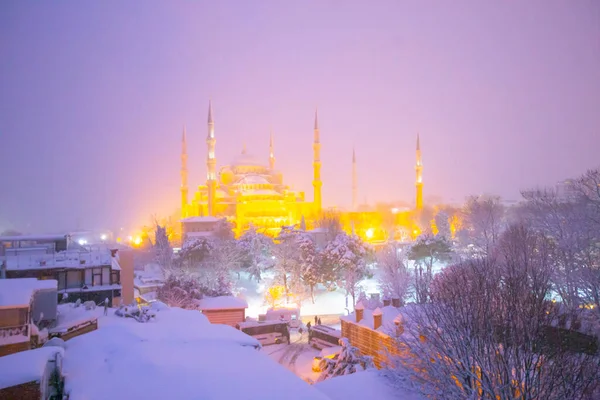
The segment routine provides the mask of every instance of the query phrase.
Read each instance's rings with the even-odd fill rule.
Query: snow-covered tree
[[[333,377],[352,374],[353,373],[370,369],[375,368],[372,358],[373,357],[361,355],[358,348],[351,346],[347,338],[341,338],[339,342],[342,348],[340,353],[336,359],[322,358],[320,364],[321,374],[317,381],[319,382]]]
[[[327,244],[322,253],[322,258],[325,269],[329,273],[334,275],[338,281],[339,286],[346,290],[346,294],[352,296],[352,305],[356,304],[356,297],[359,293],[359,285],[362,280],[369,276],[369,270],[366,264],[366,260],[370,250],[367,245],[363,242],[355,235],[350,236],[344,233],[339,233],[335,239]]]
[[[451,257],[451,249],[447,240],[443,237],[435,237],[430,234],[425,234],[420,236],[410,249],[408,253],[408,258],[414,262],[413,284],[417,303],[424,303],[428,301],[429,297],[429,291],[431,283],[433,279],[433,266],[435,262],[449,261]]]
[[[499,196],[471,196],[467,201],[463,210],[463,223],[468,243],[463,243],[463,245],[470,245],[474,246],[478,254],[485,256],[489,253],[497,241],[505,226],[505,208],[502,204]]]
[[[156,262],[160,265],[163,271],[170,271],[172,266],[173,255],[173,251],[168,237],[166,227],[157,224],[155,231],[155,240],[154,245]]]
[[[305,233],[298,234],[296,239],[299,255],[298,261],[301,274],[301,278],[303,282],[309,289],[312,302],[315,303],[314,294],[314,288],[322,279],[320,268],[319,254],[316,248],[316,246],[311,236]]]
[[[431,303],[405,308],[402,320],[402,328],[396,332],[399,350],[389,371],[402,378],[410,376],[426,396],[436,399],[551,399],[596,399],[600,376],[599,361],[596,352],[572,346],[568,337],[576,338],[577,344],[596,341],[590,337],[586,338],[554,328],[558,309],[550,300],[553,253],[553,241],[530,229],[516,226],[508,229],[498,240],[494,256],[470,260],[457,265],[448,267],[435,277],[431,289]]]
[[[238,246],[240,250],[242,259],[242,268],[250,274],[250,276],[260,283],[262,273],[267,270],[273,267],[274,262],[272,258],[272,253],[273,243],[272,239],[263,234],[258,232],[255,227],[251,226],[240,238],[238,242]]]
[[[213,229],[213,234],[216,239],[220,241],[229,241],[234,239],[233,225],[230,221],[225,218],[221,218],[215,225]]]
[[[301,280],[301,273],[299,256],[299,252],[297,246],[297,239],[299,232],[290,227],[282,227],[281,231],[275,240],[275,244],[273,248],[273,253],[275,257],[275,264],[274,268],[276,276],[276,281],[284,287],[286,300],[288,302],[293,287],[297,285]]]
[[[196,301],[201,299],[203,295],[203,289],[195,276],[187,272],[179,271],[176,273],[171,273],[166,279],[165,283],[158,289],[157,294],[158,299],[169,306],[187,309],[195,309],[197,305]]]
[[[450,240],[451,236],[450,218],[444,210],[440,210],[435,216],[434,219],[437,230],[437,235],[443,237],[447,240]]]
[[[411,281],[411,275],[406,265],[404,256],[395,245],[388,245],[378,253],[378,279],[379,287],[384,296],[390,298],[399,298],[403,303],[410,293]]]

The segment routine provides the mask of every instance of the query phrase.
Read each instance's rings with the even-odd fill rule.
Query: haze
[[[437,196],[448,202],[461,202],[466,195],[486,192],[517,200],[521,188],[551,184],[598,166],[600,143],[600,2],[572,1],[481,2],[335,1],[213,1],[195,2],[121,1],[0,2],[0,156],[3,183],[0,198],[0,231],[10,228],[29,231],[111,227],[145,223],[151,214],[171,215],[179,205],[180,138],[184,124],[187,128],[191,187],[205,180],[207,102],[212,99],[215,119],[217,166],[229,163],[246,142],[248,151],[267,162],[269,131],[273,131],[277,164],[289,186],[305,191],[307,199],[312,199],[311,143],[314,112],[318,106],[321,132],[324,206],[350,206],[352,146],[357,152],[359,199],[370,202],[413,199],[416,132],[420,133],[423,153],[425,198]]]

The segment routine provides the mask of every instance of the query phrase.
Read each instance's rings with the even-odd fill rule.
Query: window
[[[110,267],[103,267],[102,270],[102,279],[103,285],[109,285],[110,283]]]
[[[58,273],[58,290],[64,290],[66,287],[66,272],[63,271]]]
[[[120,282],[119,276],[119,272],[117,271],[112,271],[111,274],[111,284],[119,284]]]
[[[75,271],[68,271],[67,274],[67,282],[66,288],[70,289],[73,288],[79,288],[82,286],[81,277],[81,271],[77,270],[73,270]]]
[[[93,268],[92,283],[93,286],[98,286],[102,285],[102,269],[100,268]]]
[[[92,285],[92,269],[87,268],[86,270],[85,268],[85,279],[84,281],[85,285]]]

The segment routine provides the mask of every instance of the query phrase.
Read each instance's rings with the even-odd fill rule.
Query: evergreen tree
[[[323,358],[321,361],[320,368],[322,372],[317,381],[322,381],[332,377],[350,374],[368,369],[375,368],[371,357],[361,355],[359,350],[355,347],[351,346],[347,338],[341,338],[339,342],[342,348],[340,353],[336,359],[331,359]]]

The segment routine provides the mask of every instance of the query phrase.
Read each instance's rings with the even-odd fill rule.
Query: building
[[[198,216],[194,217],[190,217],[181,219],[182,233],[182,238],[194,238],[207,237],[212,236],[215,228],[217,224],[222,218],[207,216]]]
[[[39,341],[37,327],[45,327],[54,323],[57,317],[57,281],[53,280],[40,281],[33,278],[26,278],[22,279],[0,279],[0,356],[31,349],[36,346]]]
[[[239,323],[245,321],[245,311],[248,307],[246,300],[231,296],[221,296],[213,298],[205,297],[198,302],[198,307],[211,323],[216,324],[224,324],[234,327]]]
[[[0,261],[3,274],[8,278],[36,278],[40,280],[55,279],[58,283],[59,301],[67,297],[73,301],[80,299],[84,301],[92,300],[98,304],[103,303],[108,298],[111,305],[120,302],[122,294],[121,277],[121,268],[117,250],[112,250],[103,245],[89,246],[83,246],[71,240],[70,235],[55,235],[45,236],[20,236],[0,237]],[[131,296],[133,299],[133,284],[131,284]]]
[[[181,198],[182,219],[193,217],[225,217],[233,223],[235,232],[238,236],[252,225],[272,236],[276,235],[282,226],[297,225],[303,216],[314,219],[319,215],[322,205],[321,189],[322,185],[320,173],[321,166],[320,153],[320,140],[317,114],[315,114],[313,147],[313,186],[314,190],[313,201],[307,201],[303,192],[295,191],[284,182],[283,174],[276,169],[272,134],[270,139],[268,163],[264,163],[249,154],[244,147],[239,155],[232,162],[217,169],[215,126],[211,104],[209,102],[207,145],[207,178],[205,184],[201,185],[188,201],[187,163],[187,145],[185,127],[182,136]]]
[[[37,400],[55,398],[62,398],[62,383],[64,379],[61,371],[62,359],[64,352],[62,347],[49,346],[0,357],[0,399]]]
[[[355,307],[355,311],[349,315],[341,317],[342,336],[349,339],[351,345],[359,349],[361,353],[372,357],[375,364],[379,369],[385,366],[388,360],[386,356],[398,354],[398,347],[394,337],[396,332],[403,329],[402,324],[403,318],[399,308],[389,305],[373,310],[366,309],[360,302]],[[399,306],[399,299],[397,299],[396,305]]]

